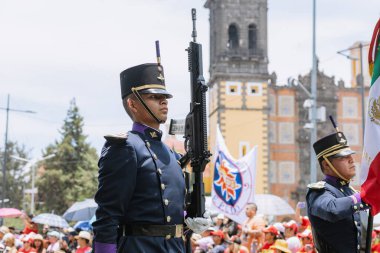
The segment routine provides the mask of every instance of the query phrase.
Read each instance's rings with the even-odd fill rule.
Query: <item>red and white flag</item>
[[[371,214],[374,215],[380,212],[380,18],[376,25],[372,38],[369,51],[369,61],[370,73],[372,77],[368,101],[368,109],[366,117],[362,163],[362,168],[360,177],[361,183],[361,195],[364,202],[371,205]]]
[[[252,148],[245,156],[239,159],[233,158],[229,152],[218,126],[217,128],[216,149],[214,153],[214,176],[211,196],[212,200],[212,208],[213,210],[224,214],[231,219],[241,224],[246,220],[245,207],[247,203],[252,202],[254,196],[256,165],[257,147]]]

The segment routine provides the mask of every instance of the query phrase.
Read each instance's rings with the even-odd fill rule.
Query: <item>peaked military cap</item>
[[[337,132],[322,138],[313,144],[313,147],[319,161],[321,161],[326,157],[342,157],[350,155],[355,153],[355,151],[351,150],[349,146],[346,138],[342,132]]]
[[[132,88],[143,94],[149,93],[160,94],[166,95],[168,98],[172,98],[171,94],[167,92],[165,85],[165,81],[163,69],[162,65],[158,65],[157,63],[146,63],[129,68],[120,73],[121,88],[121,92],[122,98],[132,94]]]

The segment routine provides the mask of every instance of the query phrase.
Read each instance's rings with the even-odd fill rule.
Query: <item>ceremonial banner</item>
[[[224,214],[231,219],[241,224],[246,220],[245,209],[246,204],[252,201],[254,196],[256,163],[257,150],[256,146],[252,149],[243,157],[237,160],[232,157],[229,152],[219,128],[217,128],[216,149],[214,153],[214,172],[212,192],[212,204],[213,210]]]
[[[361,198],[372,207],[371,212],[374,215],[380,212],[380,38],[380,19],[379,19],[375,28],[369,50],[369,58],[370,70],[372,78],[368,101],[368,109],[366,117],[363,152],[361,176]]]

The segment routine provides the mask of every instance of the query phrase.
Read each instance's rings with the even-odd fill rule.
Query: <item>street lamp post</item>
[[[360,42],[358,46],[354,47],[350,47],[350,48],[339,51],[337,53],[342,55],[346,57],[348,59],[354,61],[361,61],[359,62],[360,68],[360,72],[356,80],[357,84],[360,89],[361,95],[361,104],[362,124],[362,138],[364,138],[365,120],[365,88],[363,72],[363,47],[366,47],[370,45],[368,44],[364,44]],[[353,57],[345,53],[346,52],[354,49],[359,49],[359,59],[355,57]]]
[[[307,94],[311,100],[311,105],[310,136],[310,182],[316,182],[317,178],[317,163],[316,158],[313,154],[313,145],[316,141],[317,137],[317,68],[316,45],[316,0],[313,0],[313,9],[312,32],[312,59],[311,82],[310,84],[311,88],[311,93],[299,82],[300,86]]]
[[[298,80],[294,78],[288,78],[288,84],[292,86],[297,86],[301,88],[305,93],[308,97],[309,101],[312,101],[306,106],[311,108],[310,123],[310,124],[305,125],[305,128],[310,128],[310,144],[309,142],[310,148],[310,164],[311,168],[310,173],[310,181],[311,183],[316,181],[316,162],[313,155],[313,143],[315,143],[316,136],[316,132],[317,120],[324,121],[324,119],[320,118],[318,118],[317,111],[317,107],[316,103],[315,96],[313,93],[313,89],[311,93],[299,80]],[[304,104],[304,108],[305,107],[305,103],[308,102],[307,99]],[[311,165],[314,164],[314,167]],[[315,90],[314,93],[316,93]]]
[[[364,107],[365,105],[364,101],[365,97],[365,89],[363,71],[363,56],[362,58],[363,50],[363,44],[361,43],[359,44],[360,52],[360,77],[361,93],[362,117],[362,121],[363,139],[364,139],[365,121],[365,111]]]
[[[31,198],[30,213],[32,214],[34,213],[35,199],[35,195],[36,191],[35,186],[35,173],[36,165],[40,162],[54,157],[55,155],[55,153],[39,158],[35,158],[30,160],[23,158],[15,156],[11,156],[12,158],[26,162],[27,162],[23,168],[23,170],[30,170],[31,172]]]
[[[6,172],[7,154],[7,147],[8,139],[7,141],[8,135],[8,128],[9,110],[9,102],[10,104],[9,93],[7,99],[6,115],[6,119],[5,138],[4,150],[3,154],[4,156],[3,159],[3,165],[2,172],[3,176],[2,181],[2,202],[1,207],[5,207],[5,201],[4,203],[5,198],[6,184]]]
[[[2,181],[2,194],[1,199],[2,199],[1,203],[1,207],[5,207],[5,200],[4,202],[6,195],[6,169],[7,157],[7,153],[8,145],[7,147],[8,141],[8,131],[9,113],[10,111],[26,113],[36,113],[36,112],[28,110],[22,110],[12,109],[9,107],[10,101],[10,96],[8,93],[7,100],[7,106],[6,108],[0,107],[0,110],[5,110],[6,112],[6,120],[5,137],[4,152],[2,174],[3,178]]]
[[[311,85],[311,94],[312,104],[311,111],[312,115],[311,120],[312,129],[311,127],[310,146],[310,177],[311,183],[316,182],[317,178],[316,163],[316,158],[313,154],[313,145],[316,141],[317,137],[317,126],[316,122],[317,114],[317,68],[316,45],[316,0],[313,0],[313,35],[312,58],[312,62]]]

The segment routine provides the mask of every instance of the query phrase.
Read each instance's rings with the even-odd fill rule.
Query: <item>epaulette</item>
[[[312,183],[307,185],[308,188],[313,189],[320,190],[325,188],[325,186],[326,182],[324,181],[318,181],[320,182]]]
[[[104,138],[108,141],[117,143],[121,143],[126,141],[128,137],[128,133],[122,133],[118,134],[113,134],[105,135]]]

